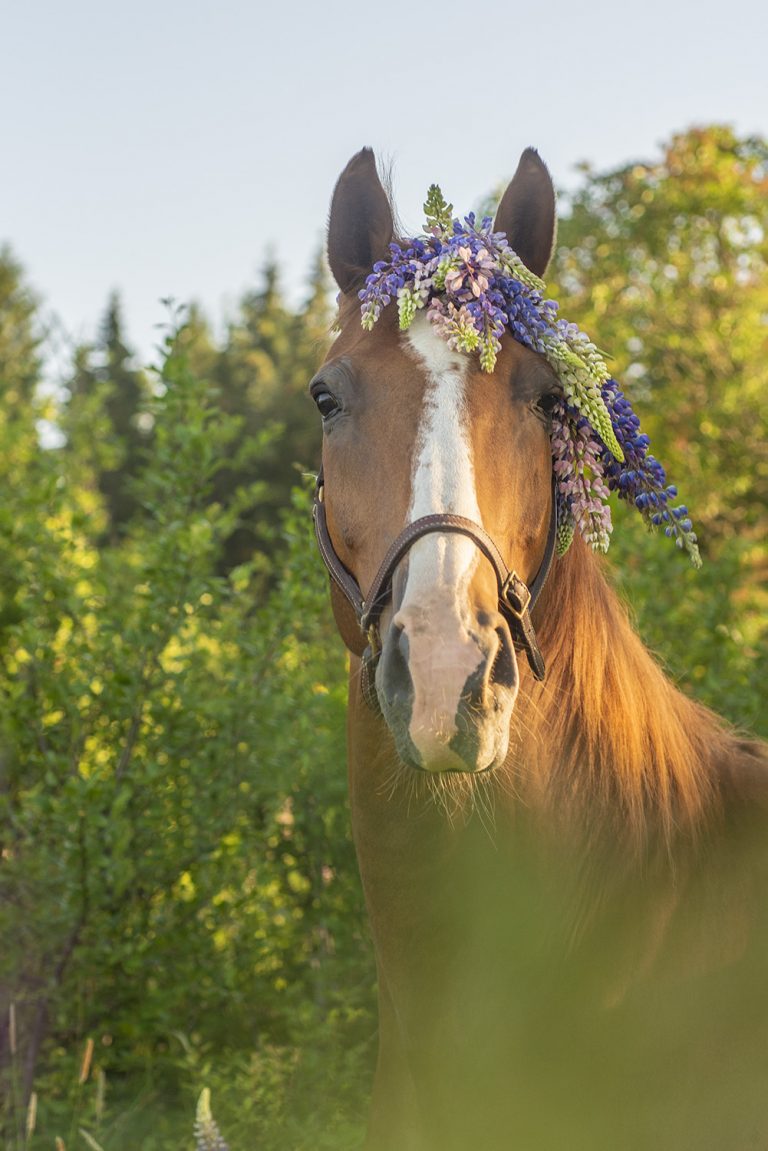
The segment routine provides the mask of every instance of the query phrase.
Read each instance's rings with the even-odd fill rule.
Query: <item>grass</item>
[[[0,1151],[320,1151],[352,1151],[362,1143],[370,1073],[370,1043],[346,1050],[332,1031],[304,1049],[263,1045],[255,1051],[217,1052],[178,1033],[175,1063],[157,1066],[150,1074],[109,1072],[99,1062],[99,1049],[91,1037],[70,1051],[58,1050],[41,1072],[28,1099],[24,1101],[14,1008],[9,1014],[10,1062],[5,1107],[0,1106]]]

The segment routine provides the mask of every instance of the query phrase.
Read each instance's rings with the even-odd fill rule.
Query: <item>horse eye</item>
[[[313,393],[312,397],[323,419],[326,420],[338,411],[340,406],[336,398],[328,391],[324,389],[319,389]]]
[[[561,400],[561,393],[552,391],[543,394],[535,401],[534,406],[537,412],[550,419]]]

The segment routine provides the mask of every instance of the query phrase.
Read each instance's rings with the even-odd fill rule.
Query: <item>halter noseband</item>
[[[497,579],[499,609],[508,624],[515,647],[525,652],[534,677],[541,682],[545,677],[545,664],[537,641],[530,614],[542,591],[554,558],[557,530],[557,512],[555,494],[555,479],[553,475],[552,508],[547,539],[541,565],[529,588],[515,571],[508,569],[497,546],[482,526],[464,517],[449,512],[424,516],[410,523],[391,544],[370,586],[368,597],[364,598],[358,582],[344,565],[336,552],[328,529],[324,498],[323,467],[317,476],[313,501],[313,519],[319,551],[331,579],[352,607],[363,636],[367,636],[368,644],[360,654],[363,662],[363,693],[368,703],[375,709],[378,705],[373,679],[381,648],[379,625],[380,616],[392,594],[392,581],[396,567],[417,540],[430,533],[451,533],[464,535],[471,539],[491,564]]]

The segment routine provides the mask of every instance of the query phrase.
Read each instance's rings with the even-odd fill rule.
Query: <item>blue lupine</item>
[[[696,538],[686,506],[670,507],[669,502],[677,497],[678,491],[675,485],[668,484],[664,467],[649,452],[649,437],[641,432],[639,420],[615,380],[609,378],[603,386],[603,397],[612,419],[615,432],[624,453],[624,464],[620,464],[605,450],[603,454],[604,473],[609,488],[616,491],[620,498],[633,502],[649,524],[654,527],[665,525],[665,534],[674,539],[679,546],[687,550],[696,567],[701,563]]]

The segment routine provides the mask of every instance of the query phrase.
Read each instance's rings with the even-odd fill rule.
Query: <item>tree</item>
[[[560,301],[562,315],[576,322],[615,358],[610,367],[627,388],[653,446],[692,512],[706,562],[702,573],[687,572],[677,555],[633,527],[619,505],[611,550],[615,576],[634,604],[645,640],[662,653],[689,688],[740,723],[766,731],[762,688],[768,666],[766,573],[768,566],[768,369],[766,318],[768,301],[768,143],[758,138],[739,139],[729,127],[695,128],[673,137],[657,160],[632,163],[603,174],[584,168],[584,181],[568,203],[560,224],[558,249],[549,276],[548,293]]]
[[[16,412],[34,399],[40,379],[40,347],[42,339],[38,314],[38,304],[31,290],[23,281],[22,270],[7,247],[0,249],[0,378],[2,409],[1,418],[13,420]]]
[[[134,357],[124,340],[120,300],[114,292],[109,299],[96,344],[76,348],[72,375],[68,383],[70,403],[62,421],[72,453],[82,461],[88,460],[97,486],[104,500],[108,518],[108,537],[115,543],[138,508],[131,486],[151,437],[151,426],[143,410],[148,386],[145,373],[133,366]]]
[[[739,139],[730,128],[716,126],[674,135],[660,160],[630,164],[600,176],[585,170],[585,183],[574,195],[561,225],[554,271],[564,314],[578,320],[614,357],[617,377],[630,383],[659,454],[683,482],[707,540],[747,534],[754,539],[766,537],[768,499],[768,365],[765,318],[768,311],[768,142],[757,138]]]
[[[287,516],[281,579],[268,600],[253,599],[253,565],[240,565],[225,578],[215,574],[221,547],[238,515],[240,492],[225,506],[215,500],[212,487],[240,432],[239,420],[222,414],[216,389],[190,372],[185,331],[171,336],[154,399],[141,410],[153,416],[152,452],[135,479],[137,509],[117,545],[104,548],[71,472],[69,453],[36,450],[13,478],[5,473],[5,440],[0,435],[0,476],[8,494],[0,513],[7,563],[17,572],[16,609],[0,648],[0,692],[3,720],[0,771],[0,936],[14,945],[0,950],[0,1019],[7,1021],[9,1001],[15,1003],[16,1058],[0,1072],[15,1107],[5,1123],[18,1124],[33,1084],[40,1090],[40,1124],[53,1133],[72,1105],[63,1087],[58,1052],[93,1035],[110,1037],[97,1062],[117,1078],[149,1070],[156,1081],[179,1086],[181,1053],[195,1069],[195,1052],[213,1042],[223,1068],[246,1052],[261,1052],[261,1071],[297,1093],[291,1113],[326,1104],[329,1080],[319,1064],[300,1060],[309,1033],[337,1059],[360,1030],[373,978],[363,940],[361,898],[346,818],[343,736],[344,659],[323,606],[326,590],[311,547],[308,508]],[[263,1118],[245,1108],[247,1144],[262,1143]],[[171,1114],[135,1143],[149,1148],[162,1132],[173,1138]],[[243,1107],[243,1071],[231,1110]]]
[[[216,488],[217,498],[227,501],[229,491],[245,480],[259,483],[259,505],[245,511],[237,530],[225,545],[224,567],[243,561],[257,549],[273,556],[275,548],[273,538],[280,514],[302,472],[318,467],[320,442],[317,417],[307,397],[307,384],[322,359],[327,344],[330,321],[328,278],[324,263],[319,257],[312,274],[307,302],[297,310],[289,309],[281,293],[277,266],[271,261],[263,270],[261,288],[245,295],[211,375],[218,388],[223,411],[241,418],[241,433],[232,465],[221,473]],[[271,440],[255,461],[248,461],[248,447],[257,429],[271,431]]]
[[[7,478],[0,507],[0,523],[5,521],[6,531],[0,532],[0,648],[3,642],[4,629],[19,620],[19,571],[8,544],[9,536],[16,529],[13,520],[5,510],[39,452],[37,421],[47,415],[47,406],[40,398],[38,389],[41,382],[41,327],[36,299],[24,280],[22,270],[7,248],[0,251],[0,439]]]

